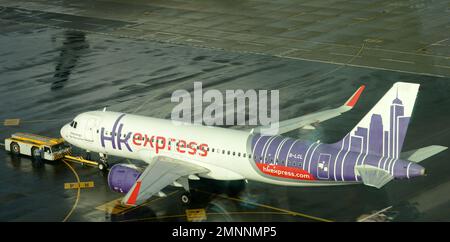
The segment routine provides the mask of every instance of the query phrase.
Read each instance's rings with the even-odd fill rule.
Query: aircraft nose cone
[[[67,125],[65,125],[61,128],[60,133],[61,137],[64,137],[62,138],[67,139],[67,128],[68,130]]]
[[[408,169],[407,173],[409,177],[408,178],[414,177],[421,176],[425,175],[425,168],[420,165],[415,163],[411,163]]]

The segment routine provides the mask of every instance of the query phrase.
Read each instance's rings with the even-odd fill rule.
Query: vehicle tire
[[[188,192],[186,192],[182,194],[181,197],[181,201],[184,205],[188,205],[191,201],[191,194]]]
[[[39,148],[37,147],[32,147],[31,152],[31,154],[33,158],[38,160],[41,159],[41,152]]]
[[[12,154],[16,155],[20,155],[20,146],[16,143],[14,142],[10,144],[10,150]]]

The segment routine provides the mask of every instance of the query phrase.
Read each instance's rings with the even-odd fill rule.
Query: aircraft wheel
[[[14,142],[10,144],[10,151],[15,155],[20,155],[20,146],[16,143]]]
[[[102,161],[101,160],[98,164],[98,169],[101,171],[106,171],[108,167],[108,164]]]
[[[106,169],[106,165],[103,163],[98,163],[98,168],[100,171],[104,171]]]
[[[188,192],[187,192],[181,195],[181,202],[186,205],[188,205],[191,201],[191,194]]]

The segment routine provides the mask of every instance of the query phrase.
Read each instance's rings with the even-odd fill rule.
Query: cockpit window
[[[76,128],[77,126],[77,122],[73,121],[70,123],[70,125],[71,127]]]

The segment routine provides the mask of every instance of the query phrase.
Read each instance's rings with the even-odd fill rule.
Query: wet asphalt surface
[[[19,126],[0,126],[0,138],[3,139],[18,131],[34,133],[55,137],[59,135],[59,129],[78,113],[105,108],[109,110],[133,113],[167,119],[175,103],[170,102],[171,93],[178,89],[192,90],[194,81],[202,81],[204,89],[276,89],[280,90],[280,119],[286,119],[340,105],[363,83],[367,87],[355,109],[335,119],[321,123],[315,131],[292,131],[288,136],[325,142],[335,142],[345,135],[396,81],[421,83],[421,87],[404,146],[404,151],[434,144],[450,146],[450,78],[434,77],[286,59],[268,56],[205,49],[110,36],[67,29],[23,24],[3,19],[0,23],[0,120],[15,118],[22,119]],[[245,184],[219,182],[204,180],[193,182],[194,201],[189,208],[206,208],[209,221],[315,221],[301,215],[305,214],[335,221],[355,221],[360,215],[391,206],[395,221],[450,221],[450,152],[446,151],[422,162],[427,171],[428,176],[406,181],[394,181],[379,190],[361,185],[317,188],[284,187],[252,182]],[[64,190],[64,182],[77,182],[72,171],[62,162],[37,163],[26,157],[13,157],[5,151],[0,151],[0,221],[77,221],[186,221],[185,208],[179,201],[180,190],[168,188],[169,197],[155,200],[144,206],[117,216],[95,208],[121,196],[108,190],[105,175],[93,168],[72,165],[82,181],[95,181],[95,188],[82,189],[79,197],[76,190]],[[76,202],[75,210],[67,217]],[[297,212],[286,215],[286,210]],[[113,25],[122,23],[107,23]]]

